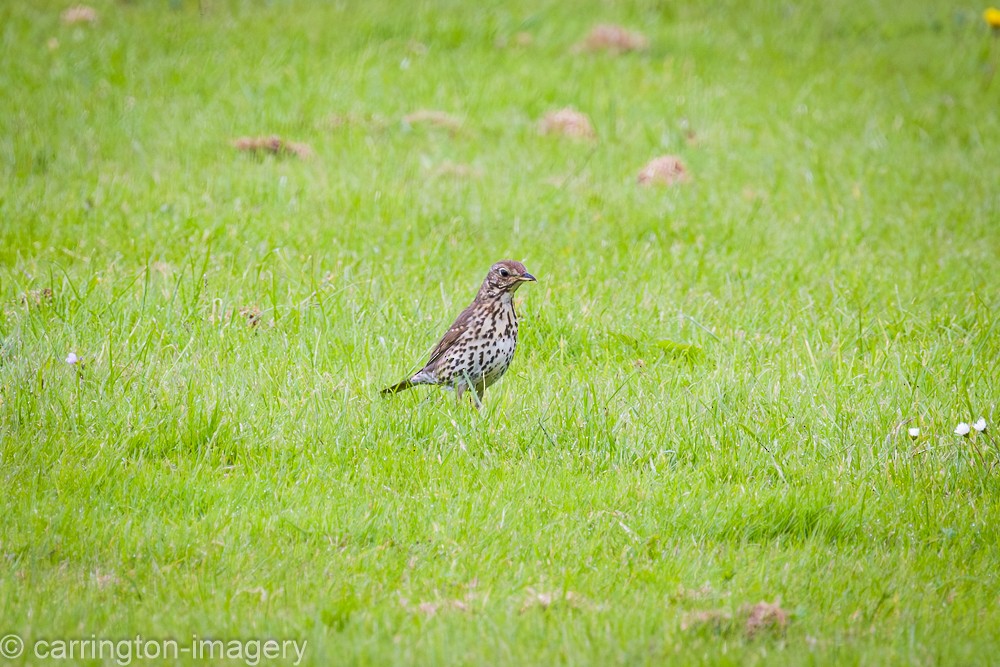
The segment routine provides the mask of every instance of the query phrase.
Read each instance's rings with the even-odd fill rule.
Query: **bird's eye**
[[[510,276],[510,272],[505,268],[501,268],[499,271],[500,276],[505,278]]]

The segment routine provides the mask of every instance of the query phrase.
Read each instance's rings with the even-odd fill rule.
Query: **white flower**
[[[986,430],[987,424],[985,419],[981,417],[971,427],[978,432],[982,432]]]
[[[957,425],[954,431],[955,434],[961,436],[966,437],[970,432],[970,428],[969,424],[962,422]]]
[[[72,365],[79,363],[80,359],[74,352],[70,352],[67,356],[65,360],[66,363]]]
[[[920,429],[917,427],[912,427],[908,429],[908,433],[910,437],[915,439],[916,438],[920,436]]]

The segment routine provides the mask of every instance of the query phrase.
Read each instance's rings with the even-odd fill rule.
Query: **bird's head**
[[[523,283],[536,281],[535,277],[527,271],[526,267],[520,262],[512,260],[502,260],[492,266],[484,281],[479,293],[479,298],[500,298],[506,295],[512,295]]]

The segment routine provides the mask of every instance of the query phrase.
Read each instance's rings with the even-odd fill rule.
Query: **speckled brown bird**
[[[382,395],[393,394],[421,384],[440,385],[454,388],[460,400],[465,391],[471,388],[477,407],[481,404],[483,393],[507,371],[513,357],[517,341],[518,322],[512,299],[515,292],[523,283],[537,281],[521,262],[503,259],[492,266],[472,303],[460,314],[434,349],[427,364],[411,377],[383,390]]]

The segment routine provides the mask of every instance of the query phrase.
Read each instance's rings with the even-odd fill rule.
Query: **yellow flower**
[[[989,26],[995,30],[1000,30],[1000,9],[990,7],[984,11],[983,16],[984,19]]]

